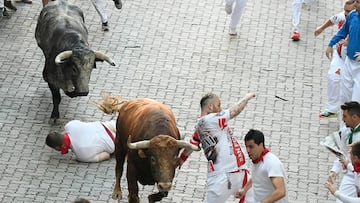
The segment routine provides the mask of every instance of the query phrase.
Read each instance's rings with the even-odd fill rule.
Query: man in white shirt
[[[224,203],[232,195],[246,184],[249,175],[245,163],[245,158],[240,145],[237,140],[233,137],[233,134],[228,124],[229,120],[240,114],[247,104],[249,100],[255,97],[255,93],[248,93],[238,102],[227,110],[222,110],[221,105],[220,98],[216,95],[212,93],[208,93],[200,100],[201,113],[196,126],[196,130],[189,143],[199,146],[200,144],[208,161],[207,192],[207,203]],[[180,156],[182,162],[180,164],[185,161],[192,152],[184,150]],[[240,203],[246,202],[250,203],[248,194],[240,200]]]
[[[347,102],[340,106],[343,113],[343,120],[347,128],[342,130],[340,134],[341,136],[340,138],[342,146],[341,145],[342,150],[345,154],[345,158],[350,161],[350,155],[347,148],[352,143],[360,141],[360,104],[355,101]],[[347,196],[352,197],[358,197],[357,191],[355,185],[355,178],[354,174],[352,170],[345,170],[345,174],[342,177],[341,184],[340,182],[339,192]],[[343,164],[344,160],[336,159],[328,175],[328,181],[331,185],[335,183],[335,179],[338,173],[347,168]],[[343,203],[339,198],[335,201],[338,203]]]
[[[58,151],[61,151],[62,154],[67,154],[69,150],[73,151],[75,155],[77,160],[83,162],[98,162],[108,160],[110,156],[115,150],[116,122],[116,120],[109,121],[105,122],[82,122],[78,120],[72,120],[65,125],[65,131],[62,133],[53,132],[48,135],[46,139],[46,144],[50,147]]]
[[[245,195],[248,189],[252,186],[254,195],[254,203],[275,203],[288,203],[286,183],[285,178],[286,180],[285,170],[282,163],[279,158],[270,152],[268,148],[265,147],[265,140],[264,136],[262,132],[258,130],[251,129],[245,136],[245,144],[249,157],[253,163],[253,167],[251,171],[251,180],[247,183],[245,187],[236,194],[236,197],[240,198]]]

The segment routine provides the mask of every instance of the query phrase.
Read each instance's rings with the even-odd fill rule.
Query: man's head
[[[359,164],[360,162],[360,142],[356,142],[352,144],[351,149],[351,160],[353,164]]]
[[[216,113],[221,111],[222,110],[221,105],[220,99],[217,95],[212,93],[207,93],[209,94],[204,95],[201,100],[200,103],[202,115],[205,115],[211,113]]]
[[[64,141],[64,137],[63,134],[62,134],[55,132],[51,132],[51,134],[50,132],[46,138],[46,145],[58,151],[61,151],[61,147]]]
[[[355,0],[346,0],[344,3],[344,13],[346,17],[354,8],[355,10]]]
[[[355,0],[354,6],[357,12],[360,13],[360,0]]]
[[[350,101],[352,102],[347,102],[340,106],[343,112],[343,120],[345,123],[347,127],[354,128],[360,123],[360,105],[359,103],[355,101]]]
[[[265,148],[265,146],[264,142],[265,142],[263,133],[261,131],[253,129],[250,129],[248,133],[246,134],[244,139],[247,152],[251,160],[255,160],[259,158]]]

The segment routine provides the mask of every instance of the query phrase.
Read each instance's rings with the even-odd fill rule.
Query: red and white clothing
[[[329,70],[328,71],[327,95],[327,101],[325,105],[325,109],[332,113],[336,113],[340,110],[339,109],[340,104],[344,103],[346,101],[342,101],[340,95],[340,84],[341,78],[340,74],[345,65],[344,64],[346,56],[346,46],[343,45],[339,43],[337,44],[336,45],[336,49],[333,53],[333,54]],[[333,16],[329,19],[333,24],[338,26],[339,30],[345,22],[346,18],[344,11]]]
[[[360,203],[359,193],[360,185],[360,175],[358,167],[357,166],[357,170],[354,170],[354,167],[350,162],[347,166],[347,171],[352,172],[354,176],[354,181],[357,193],[358,193],[358,195],[354,197],[355,196],[350,196],[345,194],[339,190],[337,190],[334,194],[334,195],[337,199],[339,202],[350,203]]]
[[[251,171],[252,173],[252,184],[253,190],[254,196],[253,194],[254,199],[253,202],[256,203],[260,202],[275,191],[275,188],[274,188],[270,178],[273,177],[283,177],[286,184],[286,176],[284,167],[282,163],[279,158],[270,152],[268,152],[263,156],[263,160],[259,161],[258,163],[254,163]],[[286,190],[286,196],[275,202],[278,203],[288,203],[288,196]]]
[[[355,185],[355,176],[352,170],[347,170],[345,171],[344,172],[343,177],[341,181],[338,193],[340,193],[346,196],[351,197],[357,197],[357,191]],[[344,153],[347,160],[351,160],[350,157],[347,147],[350,143],[349,142],[350,129],[348,128],[343,128],[341,132],[341,149]],[[342,163],[341,163],[339,159],[336,159],[331,170],[337,174],[338,174],[343,171]],[[360,141],[360,132],[357,132],[352,135],[352,142],[356,142]],[[341,199],[337,199],[335,203],[342,203]]]
[[[109,134],[106,129],[107,128],[113,136],[113,139],[116,135],[116,122],[115,120],[104,122],[84,122],[77,120],[72,120],[65,125],[65,131],[68,135],[70,139],[70,148],[75,154],[78,161],[87,162],[98,162],[97,155],[102,152],[107,152],[110,154],[115,151],[115,146],[114,142],[112,138]]]
[[[207,203],[220,203],[224,202],[232,195],[244,186],[247,180],[249,174],[245,165],[245,158],[241,147],[236,139],[232,135],[232,133],[228,125],[228,121],[230,120],[230,110],[226,110],[218,113],[212,113],[199,118],[196,126],[196,130],[189,143],[199,146],[200,144],[208,161],[208,173],[207,184],[208,188],[207,199]]]

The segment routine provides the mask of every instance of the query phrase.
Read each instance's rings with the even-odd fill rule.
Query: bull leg
[[[155,203],[157,201],[161,201],[163,197],[167,197],[168,193],[169,192],[157,192],[159,193],[154,193],[148,196],[148,199],[149,203]]]
[[[121,147],[119,143],[116,143],[115,148],[116,165],[115,172],[116,179],[115,180],[115,184],[112,195],[112,199],[117,200],[121,200],[122,198],[122,194],[121,187],[120,182],[121,184],[121,179],[123,171],[123,166],[125,159],[126,154],[126,150],[123,149],[123,147]],[[117,135],[118,137],[118,134]]]
[[[48,122],[55,124],[57,119],[59,119],[59,105],[61,101],[61,97],[59,88],[55,87],[54,85],[48,84],[49,87],[51,91],[52,95],[53,105],[53,109],[51,115],[50,121]]]
[[[129,160],[129,156],[128,158],[127,175],[128,189],[129,193],[128,197],[129,201],[129,203],[139,203],[140,201],[138,194],[139,190],[138,184],[137,181],[138,181],[137,178],[138,176],[136,168],[134,166],[133,161]]]

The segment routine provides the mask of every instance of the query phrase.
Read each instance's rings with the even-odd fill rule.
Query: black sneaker
[[[2,16],[7,17],[5,18],[10,18],[10,14],[8,12],[5,7],[3,9]]]
[[[108,22],[104,22],[106,23],[102,23],[102,30],[105,31],[109,31],[109,29]]]
[[[8,8],[12,10],[17,11],[17,8],[13,5],[11,0],[5,0],[4,3],[4,5]]]
[[[115,4],[115,6],[117,9],[121,9],[122,8],[122,4],[121,0],[113,0]]]

